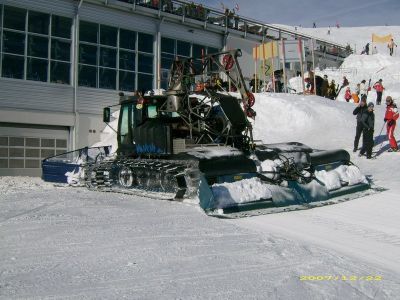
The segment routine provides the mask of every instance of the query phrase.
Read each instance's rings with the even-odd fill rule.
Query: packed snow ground
[[[380,134],[383,123],[384,107],[377,105],[375,128],[377,159],[367,160],[352,153],[352,160],[377,185],[387,190],[381,193],[330,206],[307,210],[233,220],[224,220],[208,217],[194,204],[161,201],[119,194],[91,192],[83,188],[71,188],[43,183],[40,179],[0,177],[0,299],[37,298],[83,298],[87,299],[112,298],[156,299],[167,298],[196,299],[212,298],[235,299],[400,299],[400,211],[399,207],[400,181],[400,154],[384,152],[388,147],[384,131]],[[255,108],[258,114],[255,124],[255,138],[268,143],[298,141],[319,149],[352,149],[355,130],[354,103],[328,100],[320,97],[277,94],[257,94]],[[323,280],[301,280],[301,276],[334,276]],[[369,74],[365,64],[359,62],[358,74]],[[385,57],[374,55],[375,65],[382,64]],[[368,281],[366,276],[382,276],[375,280]],[[400,92],[395,85],[390,93]],[[350,276],[357,276],[357,280],[350,280]],[[330,75],[340,77],[338,72]]]
[[[208,217],[195,205],[161,201],[118,194],[90,192],[84,188],[53,187],[37,179],[0,177],[0,186],[8,191],[0,195],[0,297],[5,299],[36,298],[121,298],[150,299],[167,298],[198,299],[211,298],[232,299],[251,298],[274,299],[396,299],[400,293],[400,243],[398,202],[400,170],[394,166],[399,166],[400,154],[381,153],[375,161],[352,156],[365,174],[372,176],[376,184],[389,189],[382,193],[323,208],[227,221]],[[299,141],[320,149],[343,148],[351,151],[356,118],[351,114],[355,104],[328,100],[319,97],[275,94],[256,95],[258,117],[255,126],[255,136],[268,142]],[[382,124],[383,107],[376,107],[376,133]],[[334,276],[324,280],[300,280],[302,276]],[[367,281],[365,276],[381,276],[381,280]],[[351,276],[357,276],[358,280],[349,280]]]

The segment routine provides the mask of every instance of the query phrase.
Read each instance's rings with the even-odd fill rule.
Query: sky
[[[312,27],[315,21],[317,27],[322,27],[335,26],[337,22],[342,26],[348,27],[361,26],[371,26],[400,25],[400,0],[316,0],[277,0],[273,1],[267,0],[226,0],[222,1],[214,0],[198,0],[197,2],[222,10],[222,3],[228,8],[233,9],[238,3],[239,9],[239,15],[267,23],[282,24],[306,27]]]

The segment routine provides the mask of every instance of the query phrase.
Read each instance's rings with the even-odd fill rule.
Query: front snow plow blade
[[[292,168],[297,168],[298,177],[286,173],[295,172],[284,166],[280,168],[262,168],[255,173],[238,174],[227,176],[219,183],[210,184],[206,176],[202,175],[200,179],[198,194],[201,208],[209,215],[228,218],[234,218],[311,208],[345,201],[364,196],[372,191],[369,183],[356,166],[351,164],[348,152],[343,150],[313,152],[306,145],[290,143],[264,147],[262,152],[268,149],[273,149],[272,153],[267,154],[268,158],[261,162],[261,167],[264,165],[271,166],[271,161],[278,152],[281,159],[290,157]],[[258,153],[258,159],[262,158],[267,153]],[[299,175],[304,173],[304,177]]]

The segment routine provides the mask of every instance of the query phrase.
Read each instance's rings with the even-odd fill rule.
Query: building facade
[[[255,42],[261,42],[274,37],[266,35],[262,24],[217,12],[199,5],[193,6],[181,1],[59,0],[0,0],[0,175],[20,175],[39,176],[41,160],[66,151],[87,146],[97,142],[103,125],[101,116],[103,107],[118,104],[118,93],[166,87],[169,67],[176,57],[198,57],[234,46],[239,41],[244,55],[242,64],[247,77],[251,77],[251,50]],[[292,34],[275,30],[278,39]]]

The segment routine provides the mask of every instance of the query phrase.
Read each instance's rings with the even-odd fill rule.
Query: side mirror
[[[111,114],[111,108],[109,107],[105,107],[103,110],[103,121],[104,123],[108,123],[110,122]]]

